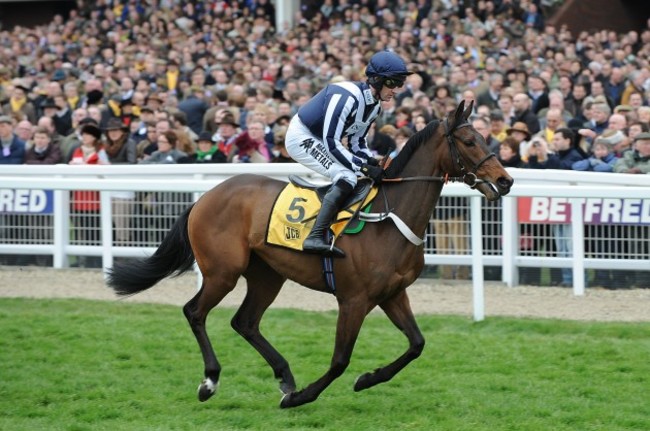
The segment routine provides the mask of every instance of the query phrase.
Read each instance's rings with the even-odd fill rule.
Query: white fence
[[[568,171],[510,169],[515,183],[510,195],[502,199],[498,207],[493,208],[497,213],[495,230],[498,234],[486,234],[485,209],[490,206],[481,195],[461,184],[448,184],[443,191],[443,199],[454,196],[461,197],[467,202],[470,249],[463,254],[449,254],[432,246],[425,246],[425,262],[430,265],[471,265],[475,305],[474,318],[483,319],[483,266],[500,267],[502,280],[509,286],[517,285],[519,267],[548,268],[571,268],[574,294],[584,295],[586,269],[615,268],[619,270],[650,271],[650,257],[647,250],[647,238],[637,238],[640,248],[598,257],[589,257],[585,252],[585,219],[608,216],[610,221],[643,228],[646,236],[650,225],[650,175],[603,174]],[[194,198],[235,174],[254,173],[285,180],[291,174],[298,174],[318,182],[325,179],[298,164],[218,164],[209,166],[193,165],[80,166],[57,165],[53,166],[0,166],[0,214],[29,212],[30,207],[38,204],[38,191],[53,190],[52,235],[48,241],[33,240],[29,242],[0,240],[0,255],[52,255],[54,268],[66,267],[70,255],[101,256],[103,268],[112,267],[113,257],[140,257],[154,252],[154,244],[144,246],[136,244],[116,245],[113,236],[111,197],[114,192],[192,192]],[[535,201],[538,206],[528,211],[540,215],[540,220],[551,220],[570,208],[570,219],[563,219],[571,228],[572,254],[564,257],[520,250],[521,222],[518,216],[518,203],[521,197],[536,197],[548,199]],[[100,190],[101,234],[97,245],[73,244],[70,239],[70,192],[76,190]],[[486,235],[499,243],[497,249],[484,251]],[[614,242],[629,241],[632,234],[623,232],[619,238],[601,238]]]

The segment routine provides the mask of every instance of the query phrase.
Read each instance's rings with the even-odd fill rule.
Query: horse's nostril
[[[513,184],[513,180],[504,177],[500,177],[499,179],[498,177],[497,184],[498,186],[505,189],[509,189],[512,185]]]

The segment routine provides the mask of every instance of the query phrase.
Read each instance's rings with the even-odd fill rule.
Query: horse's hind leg
[[[399,329],[405,334],[409,342],[409,346],[407,351],[393,362],[386,366],[360,376],[355,383],[354,390],[359,391],[366,389],[389,380],[393,377],[413,360],[419,357],[424,347],[425,342],[416,322],[410,306],[406,291],[402,291],[401,293],[379,305],[394,324]]]
[[[237,332],[256,349],[272,368],[275,378],[280,381],[280,390],[285,394],[295,391],[295,380],[288,363],[285,359],[266,339],[260,332],[259,324],[264,313],[276,298],[282,286],[286,280],[255,255],[252,255],[249,267],[245,275],[248,287],[247,294],[241,306],[231,321],[232,328]]]
[[[211,309],[215,307],[229,292],[233,290],[236,284],[236,280],[227,282],[223,280],[216,280],[209,278],[204,278],[200,291],[183,307],[183,312],[188,321],[200,347],[204,362],[204,379],[198,389],[198,397],[200,401],[205,401],[211,397],[216,392],[216,388],[218,384],[221,368],[206,331],[206,318]]]

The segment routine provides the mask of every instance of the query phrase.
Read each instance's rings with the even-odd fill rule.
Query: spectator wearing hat
[[[69,164],[75,165],[82,164],[110,164],[110,162],[102,141],[102,130],[95,124],[88,122],[82,126],[80,130],[81,140],[81,146],[74,150]]]
[[[10,116],[6,115],[0,115],[0,164],[23,164],[25,153],[25,142],[18,138],[13,132],[14,122]]]
[[[225,154],[229,162],[234,158],[236,150],[234,143],[235,140],[239,134],[238,126],[239,126],[233,114],[228,110],[223,110],[215,112],[215,120],[218,127],[216,135],[214,137],[220,151]]]
[[[500,203],[494,203],[485,205],[483,209],[483,247],[489,255],[499,251],[501,244],[498,242],[499,234],[496,227],[500,222]],[[489,119],[487,117],[478,115],[471,118],[471,124],[484,139],[489,151],[496,154],[499,152],[500,142],[491,135],[491,128]],[[484,276],[486,280],[501,280],[501,269],[493,266],[486,266],[484,270]],[[464,211],[453,218],[458,222],[461,220],[466,220],[468,214]],[[456,237],[452,242],[456,244],[462,243],[466,244],[465,240]],[[467,267],[462,267],[462,272],[464,275]]]
[[[130,127],[132,123],[138,121],[138,117],[134,111],[134,104],[132,98],[128,96],[128,98],[121,99],[119,106],[119,114],[118,116],[121,121],[127,128],[127,132],[130,131]]]
[[[129,129],[119,118],[111,118],[104,129],[106,137],[105,142],[105,149],[111,164],[133,164],[137,163],[136,146],[136,142],[129,137]]]
[[[132,130],[131,137],[137,144],[148,138],[147,137],[147,125],[155,122],[155,112],[153,108],[149,105],[145,105],[140,109],[140,113],[138,121],[132,125],[131,130]]]
[[[60,94],[56,96],[44,99],[41,105],[43,116],[51,118],[58,137],[66,136],[72,131],[72,113],[68,106],[64,96]]]
[[[68,135],[62,138],[59,144],[62,154],[62,162],[67,163],[69,162],[75,149],[81,146],[81,128],[86,124],[91,123],[99,127],[99,123],[94,119],[88,116],[88,111],[84,108],[80,108],[72,113],[73,123],[75,126],[74,131]]]
[[[164,104],[164,100],[160,94],[156,93],[151,93],[153,94],[148,95],[145,100],[145,105],[150,107],[156,112],[162,108]]]
[[[514,138],[518,142],[520,155],[525,163],[528,159],[528,149],[529,145],[528,141],[532,138],[526,123],[521,122],[516,122],[506,130],[506,135]]]
[[[18,119],[22,119],[24,118],[28,120],[33,124],[37,121],[37,115],[35,105],[29,100],[28,96],[30,89],[21,84],[15,84],[11,92],[11,96],[7,102],[2,107],[2,114],[11,116]]]
[[[100,245],[100,196],[98,191],[86,190],[76,190],[72,192],[71,217],[75,239],[86,245]],[[101,140],[102,132],[98,126],[92,123],[82,125],[80,132],[81,136],[81,146],[73,151],[69,164],[74,165],[87,165],[110,164],[108,157]],[[101,258],[81,256],[77,258],[77,266],[101,267]]]
[[[105,129],[105,149],[111,164],[137,164],[136,142],[130,138],[129,129],[117,118],[110,118]],[[121,191],[117,192],[111,192],[111,201],[114,232],[114,237],[117,245],[128,245],[131,239],[131,220],[134,208],[135,192],[129,191]]]
[[[175,59],[169,59],[167,63],[167,67],[165,73],[165,78],[163,83],[167,91],[174,93],[177,91],[180,77],[180,73],[179,64]]]
[[[194,153],[180,159],[179,158],[179,163],[227,163],[227,158],[218,148],[218,147],[214,141],[212,135],[209,131],[202,131],[197,138],[197,148]]]
[[[650,174],[650,132],[642,132],[635,136],[632,150],[624,153],[622,157],[618,160],[614,166],[614,172],[633,174]]]
[[[25,155],[24,164],[47,165],[57,164],[62,162],[63,158],[58,144],[52,142],[49,132],[45,127],[37,127],[34,132],[33,141],[33,146],[28,149]]]

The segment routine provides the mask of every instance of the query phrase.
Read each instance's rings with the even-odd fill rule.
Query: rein
[[[443,176],[419,176],[382,179],[382,183],[387,182],[399,183],[402,182],[423,181],[428,182],[441,182],[445,184],[449,182],[463,182],[473,189],[483,183],[487,183],[487,181],[479,179],[476,173],[485,162],[496,155],[493,153],[486,154],[477,164],[469,163],[473,165],[471,172],[467,172],[462,162],[464,160],[459,151],[454,137],[453,132],[458,129],[471,126],[468,122],[450,128],[446,118],[444,122],[445,128],[445,136],[449,145],[451,157],[460,168],[461,176],[450,177],[447,173]],[[364,213],[359,211],[362,206],[361,204],[352,217],[348,222],[357,217],[361,220],[369,222],[380,222],[390,218],[398,229],[406,239],[416,246],[420,246],[424,243],[424,239],[418,236],[390,209],[390,205],[384,188],[380,188],[383,198],[386,210],[380,213]],[[333,238],[332,247],[333,247],[338,236]]]
[[[388,178],[382,179],[382,182],[399,182],[422,181],[441,182],[445,184],[449,182],[463,182],[473,189],[478,185],[487,181],[478,178],[476,173],[481,166],[489,159],[497,156],[493,153],[490,153],[485,156],[474,165],[471,172],[467,172],[464,166],[461,162],[461,156],[453,135],[454,131],[461,128],[471,126],[471,123],[464,123],[453,128],[449,128],[448,119],[444,119],[445,135],[450,148],[450,152],[452,157],[460,168],[462,175],[451,177],[447,174],[443,176],[419,176],[396,178]]]

